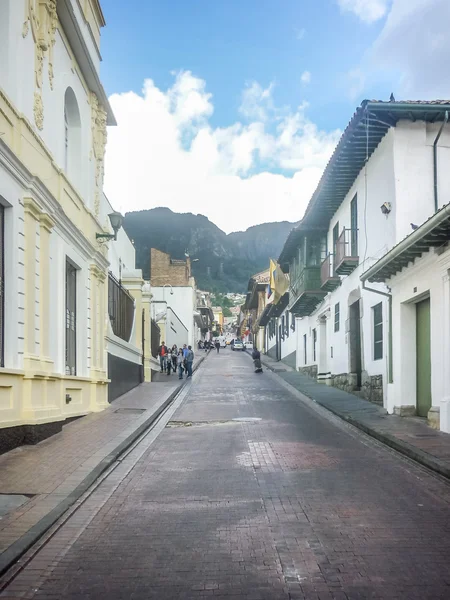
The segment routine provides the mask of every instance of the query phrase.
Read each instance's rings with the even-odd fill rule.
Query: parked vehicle
[[[235,339],[234,342],[233,347],[233,351],[236,350],[240,350],[244,351],[245,349],[245,347],[242,341],[243,340]]]

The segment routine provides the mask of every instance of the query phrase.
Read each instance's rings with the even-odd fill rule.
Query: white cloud
[[[238,122],[224,128],[213,128],[208,120],[213,112],[212,96],[206,92],[205,82],[188,72],[178,73],[173,84],[166,92],[158,89],[152,80],[146,80],[141,95],[131,92],[111,96],[110,100],[119,125],[109,129],[106,159],[105,190],[115,208],[124,212],[168,205],[173,211],[202,213],[227,232],[274,220],[299,220],[340,135],[340,131],[328,132],[321,131],[306,116],[307,105],[303,104],[294,111],[278,111],[273,102],[271,85],[265,89],[255,83],[246,88],[247,96],[244,111],[247,116],[253,115],[253,120],[245,124]]]
[[[337,0],[341,11],[354,13],[357,16],[363,21],[370,24],[384,17],[387,12],[390,0]]]
[[[265,90],[258,82],[254,81],[247,85],[243,92],[241,106],[239,107],[239,111],[246,119],[255,119],[261,121],[266,121],[274,110],[274,103],[272,95],[274,87],[273,81]]]
[[[311,81],[311,73],[308,71],[304,71],[301,76],[301,82],[306,85],[310,83]]]
[[[369,55],[371,69],[391,74],[396,83],[393,87],[395,95],[398,99],[413,99],[450,98],[450,37],[447,32],[450,21],[450,2],[446,0],[394,0],[389,16],[381,33]]]
[[[371,97],[367,89],[368,84],[385,89],[384,99],[388,99],[392,90],[397,100],[450,98],[450,37],[448,33],[448,24],[450,20],[450,0],[393,0],[391,9],[382,30],[373,45],[368,49],[359,65],[347,74],[349,95],[352,100],[362,95],[364,91]]]

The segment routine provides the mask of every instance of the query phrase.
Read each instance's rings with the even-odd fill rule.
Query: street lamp
[[[124,218],[121,213],[114,211],[108,215],[110,222],[112,228],[115,234],[96,233],[96,239],[102,239],[106,241],[114,240],[115,242],[117,239],[117,234],[122,226]]]
[[[165,287],[169,287],[171,288],[170,295],[173,295],[173,289],[171,284],[165,284],[162,286],[163,290],[163,302],[165,302]]]

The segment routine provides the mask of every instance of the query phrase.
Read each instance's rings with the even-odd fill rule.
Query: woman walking
[[[167,355],[167,374],[168,376],[172,373],[171,372],[173,366],[172,357],[172,351],[173,350],[169,349]]]
[[[183,379],[184,360],[183,349],[180,347],[176,356],[178,369],[179,379]]]
[[[175,374],[177,367],[177,361],[178,349],[176,344],[174,344],[172,348],[172,365],[173,371]]]

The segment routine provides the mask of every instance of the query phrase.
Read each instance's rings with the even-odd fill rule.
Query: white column
[[[442,381],[442,388],[443,394],[440,403],[440,430],[450,434],[450,371],[449,367],[450,363],[450,281],[449,270],[445,275],[442,279],[442,306],[443,310],[442,327],[443,334],[442,337],[442,359],[441,363]]]

